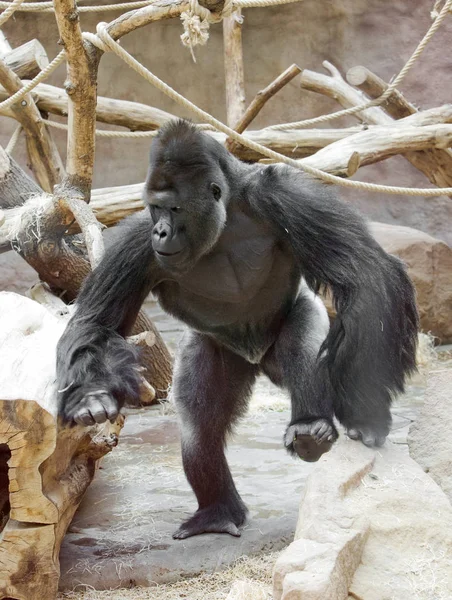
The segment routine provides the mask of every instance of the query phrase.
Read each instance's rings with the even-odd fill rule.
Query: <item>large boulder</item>
[[[322,457],[309,477],[301,504],[295,540],[279,557],[274,568],[273,600],[344,600],[352,598],[362,600],[404,600],[414,597],[418,600],[452,599],[452,508],[446,496],[436,484],[408,454],[405,450],[390,443],[377,450],[372,450],[357,442],[341,438],[330,452]]]
[[[371,231],[377,240],[386,251],[399,257],[407,264],[409,274],[416,288],[418,305],[422,332],[434,334],[440,343],[452,342],[452,249],[446,243],[418,230],[406,227],[371,222]],[[325,300],[330,316],[335,316],[331,301],[327,296]]]
[[[451,408],[452,392],[452,372],[449,368],[444,370],[434,371],[430,374],[426,391],[424,403],[419,417],[411,426],[408,438],[410,454],[436,482],[443,490],[452,503],[452,443],[451,439],[452,423],[452,412]]]

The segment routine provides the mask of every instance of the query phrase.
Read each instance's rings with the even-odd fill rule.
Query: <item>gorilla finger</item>
[[[112,422],[116,419],[119,413],[119,407],[117,401],[109,394],[103,394],[101,400],[101,401],[108,419]]]
[[[89,409],[83,409],[75,413],[75,414],[73,418],[76,423],[83,426],[89,426],[93,424],[94,422],[92,417],[88,410]]]
[[[104,407],[102,403],[98,400],[92,400],[89,404],[89,411],[91,415],[93,420],[98,424],[103,423],[107,420],[107,415]]]

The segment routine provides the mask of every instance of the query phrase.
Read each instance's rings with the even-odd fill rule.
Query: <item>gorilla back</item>
[[[179,539],[204,532],[226,532],[237,536],[247,513],[235,487],[223,452],[227,435],[246,406],[257,373],[263,373],[290,393],[292,413],[283,441],[287,450],[309,461],[317,460],[337,439],[334,416],[344,425],[349,436],[370,445],[382,445],[389,431],[391,398],[402,389],[406,375],[414,370],[418,322],[413,287],[400,260],[385,253],[368,232],[363,219],[349,206],[337,199],[333,190],[289,167],[242,164],[209,136],[182,120],[165,125],[153,143],[144,195],[145,211],[124,224],[118,241],[86,281],[78,300],[76,311],[60,341],[56,355],[61,417],[68,423],[89,424],[115,418],[126,398],[138,400],[137,355],[123,338],[130,332],[142,302],[151,290],[165,310],[190,325],[191,331],[180,352],[175,369],[173,391],[181,425],[183,461],[186,475],[198,499],[198,510],[175,534]],[[326,310],[314,293],[327,287],[332,294],[338,315],[329,331]]]

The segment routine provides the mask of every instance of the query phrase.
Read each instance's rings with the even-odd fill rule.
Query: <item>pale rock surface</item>
[[[421,231],[406,227],[373,222],[370,225],[371,231],[378,242],[388,253],[396,255],[406,263],[409,274],[416,288],[418,309],[419,309],[421,329],[424,333],[430,333],[437,337],[439,342],[443,344],[452,341],[452,249],[444,242]],[[324,299],[331,317],[335,314],[330,297]]]
[[[410,454],[444,491],[452,502],[452,443],[451,439],[452,423],[452,375],[451,370],[431,371],[425,396],[425,401],[418,418],[411,426],[408,438]]]
[[[444,494],[431,478],[402,450],[389,443],[377,451],[369,449],[359,443],[341,439],[331,452],[323,456],[308,479],[301,505],[295,540],[277,561],[274,571],[274,600],[345,600],[350,597],[356,600],[444,600],[452,598],[452,507]]]

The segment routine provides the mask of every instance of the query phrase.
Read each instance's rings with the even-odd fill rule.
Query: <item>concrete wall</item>
[[[322,71],[322,60],[330,60],[343,72],[357,64],[365,65],[387,80],[397,74],[431,24],[429,13],[433,3],[429,0],[305,0],[295,4],[263,9],[247,9],[244,23],[244,53],[247,101],[294,61],[302,67]],[[180,43],[181,25],[178,19],[153,24],[124,38],[122,44],[140,61],[191,100],[220,119],[225,119],[222,25],[213,25],[207,46],[196,49],[197,63],[193,63],[189,51]],[[452,243],[452,202],[444,198],[429,199],[381,195],[343,191],[343,195],[358,206],[372,219],[416,227]],[[408,99],[423,109],[450,102],[452,67],[449,50],[452,28],[452,14],[446,21],[404,83],[402,89]],[[100,139],[97,145],[94,186],[99,187],[134,183],[144,179],[149,141]],[[190,116],[143,80],[114,55],[103,56],[100,67],[99,94],[147,103],[182,116]],[[336,110],[337,104],[318,95],[301,90],[295,80],[269,102],[254,124],[256,128],[278,122],[303,119]],[[45,46],[51,59],[59,52],[58,35],[52,15],[18,13],[3,29],[14,47],[36,36]],[[359,170],[359,177],[366,180],[399,185],[422,186],[430,184],[425,177],[399,156],[379,165]],[[110,21],[119,14],[113,13],[81,14],[82,28],[93,32],[98,21]],[[5,145],[16,124],[0,117],[0,142]],[[64,70],[61,66],[49,81],[58,86],[64,82]],[[22,165],[26,164],[22,141],[14,153]],[[65,150],[65,135],[57,131],[55,135],[64,156]],[[333,127],[356,122],[353,118],[330,123]]]

